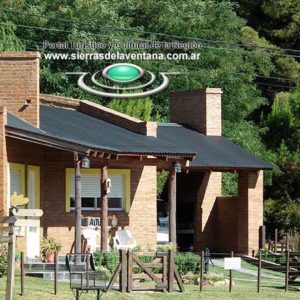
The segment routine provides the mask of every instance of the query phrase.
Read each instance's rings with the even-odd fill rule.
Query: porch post
[[[78,153],[74,153],[75,173],[75,253],[81,253],[81,216],[82,212],[81,193],[81,180],[80,165],[80,161],[78,155]]]
[[[173,166],[169,169],[168,186],[168,194],[169,214],[169,242],[174,243],[176,243],[176,192],[176,171],[174,166]]]
[[[107,178],[108,180],[107,166],[103,166],[101,169],[101,177],[100,181],[101,187],[101,207],[100,211],[101,229],[101,250],[103,251],[107,251],[108,247],[108,206],[107,185]]]

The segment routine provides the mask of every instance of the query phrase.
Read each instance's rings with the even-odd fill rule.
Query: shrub
[[[104,280],[108,280],[110,279],[112,275],[110,271],[106,268],[102,266],[98,266],[97,268],[96,266],[97,273],[98,271],[101,275],[101,276]]]
[[[106,268],[110,273],[114,273],[119,263],[119,254],[117,251],[107,252],[102,252],[96,251],[94,254],[95,263],[98,268],[101,266]]]
[[[6,245],[0,245],[0,277],[1,277],[7,273],[8,256],[8,252],[7,247]]]
[[[175,257],[175,262],[178,268],[178,272],[179,270],[180,274],[185,275],[190,272],[195,273],[199,272],[200,262],[200,260],[199,255],[195,254],[191,252],[187,252],[185,253],[177,253]]]

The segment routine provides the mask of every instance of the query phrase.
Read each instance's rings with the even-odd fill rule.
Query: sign
[[[83,225],[82,223],[83,226],[94,227],[99,227],[101,226],[100,219],[99,217],[87,217],[82,220],[83,222],[82,221]]]
[[[27,205],[29,201],[29,199],[22,194],[21,195],[17,195],[17,194],[15,191],[11,197],[11,205],[14,206],[14,207]]]
[[[8,243],[12,242],[12,236],[1,236],[0,239],[0,244],[4,243]]]
[[[237,270],[241,268],[241,258],[239,257],[231,257],[233,258],[229,257],[231,258],[224,258],[224,269],[231,270]]]
[[[16,224],[15,222],[15,226],[19,226],[22,227],[20,226],[29,227],[39,227],[40,225],[40,220],[30,219],[17,219]]]
[[[90,79],[94,85],[92,87],[87,84],[85,79],[89,73],[87,72],[68,72],[67,75],[77,75],[79,76],[77,84],[84,91],[100,97],[119,98],[124,99],[146,97],[160,92],[168,87],[169,81],[169,75],[175,75],[180,74],[175,72],[163,72],[159,73],[162,79],[162,81],[160,85],[144,91],[142,91],[145,87],[149,88],[156,80],[156,76],[151,72],[143,69],[137,65],[126,63],[118,63],[106,67],[102,72],[102,77],[112,84],[109,85],[101,83],[97,78],[101,71],[99,69],[93,73]],[[131,84],[138,80],[142,80],[144,82],[139,85],[133,85]],[[120,93],[120,91],[124,91],[126,93]],[[97,85],[97,89],[94,88]]]
[[[43,216],[43,211],[40,209],[18,209],[18,212],[17,210],[13,210],[14,217],[15,216],[20,217],[39,217]]]
[[[6,216],[4,217],[0,217],[0,224],[11,224],[16,222],[17,220],[17,218],[13,216]]]

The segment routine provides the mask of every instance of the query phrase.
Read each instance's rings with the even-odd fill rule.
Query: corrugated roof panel
[[[259,169],[272,169],[273,165],[251,154],[247,151],[236,145],[224,137],[220,136],[207,136],[198,132],[180,125],[171,123],[167,124],[161,123],[158,127],[158,137],[171,142],[186,146],[187,148],[197,152],[196,158],[190,163],[191,167],[225,168],[236,168]]]

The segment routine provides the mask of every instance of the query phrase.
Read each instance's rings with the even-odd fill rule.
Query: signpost
[[[231,252],[231,257],[229,258],[224,258],[224,269],[228,269],[229,271],[229,291],[230,292],[232,291],[233,279],[233,274],[232,270],[237,270],[241,268],[241,258],[239,257],[234,257],[234,254],[232,250]]]
[[[4,243],[8,243],[8,266],[7,275],[6,290],[6,294],[5,299],[8,300],[12,300],[13,298],[14,275],[15,271],[15,242],[14,223],[15,223],[17,219],[12,216],[8,216],[10,217],[1,217],[0,220],[0,224],[8,224],[9,226],[9,230],[8,235],[0,237],[0,244]]]

